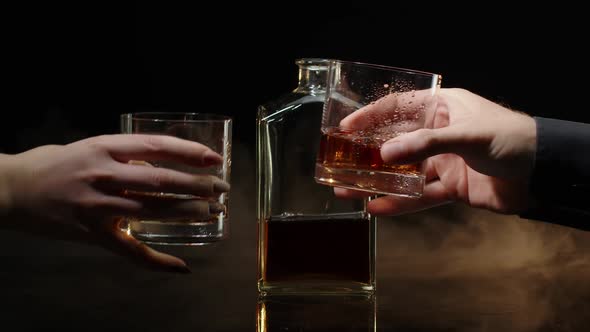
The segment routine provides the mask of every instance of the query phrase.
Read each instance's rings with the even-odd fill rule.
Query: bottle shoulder
[[[258,116],[260,120],[270,119],[301,109],[302,106],[309,104],[314,104],[323,103],[325,98],[325,93],[323,92],[314,94],[293,92],[281,96],[276,99],[263,104],[258,107]]]

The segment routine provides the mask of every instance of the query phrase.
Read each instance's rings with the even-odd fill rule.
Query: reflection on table
[[[330,295],[318,296],[300,296],[291,295],[287,296],[272,296],[259,298],[257,305],[257,332],[293,331],[376,331],[376,304],[375,297]]]

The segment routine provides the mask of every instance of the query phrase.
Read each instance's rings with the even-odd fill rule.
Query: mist
[[[377,270],[378,280],[388,280],[377,284],[381,294],[393,294],[397,296],[379,297],[380,305],[397,311],[399,320],[413,323],[420,322],[420,315],[427,312],[444,321],[452,328],[458,328],[453,323],[469,321],[485,325],[492,330],[503,328],[522,331],[552,330],[559,327],[565,330],[580,331],[585,323],[584,318],[590,316],[590,233],[576,229],[473,209],[459,203],[423,212],[396,218],[380,218],[378,226],[378,261]]]

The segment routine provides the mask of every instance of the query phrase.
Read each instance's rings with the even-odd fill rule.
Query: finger
[[[87,202],[81,203],[79,215],[81,219],[90,218],[87,216],[99,216],[103,218],[125,216],[139,218],[145,218],[156,219],[162,221],[176,221],[180,220],[184,221],[189,220],[198,221],[209,220],[226,211],[226,206],[212,199],[206,200],[195,198],[178,198],[179,195],[126,191],[123,197],[115,196],[97,195]],[[86,225],[92,223],[82,221]]]
[[[445,153],[449,153],[462,154],[466,142],[472,142],[474,141],[462,134],[463,130],[454,126],[435,129],[421,129],[401,135],[386,142],[381,148],[381,156],[384,161],[388,163],[402,164],[419,162],[429,157]]]
[[[121,230],[119,225],[120,219],[113,219],[95,228],[96,234],[96,243],[118,254],[129,258],[133,261],[143,266],[156,270],[185,273],[190,273],[190,270],[184,261],[174,256],[159,252],[149,247],[145,244],[133,238]]]
[[[138,201],[142,205],[141,209],[130,214],[126,214],[126,216],[137,218],[164,221],[181,221],[185,222],[190,221],[208,221],[216,217],[221,213],[226,213],[226,206],[214,200],[186,199],[180,199],[169,196],[154,195],[150,196],[146,194],[134,193],[128,193],[127,195],[132,197]]]
[[[212,175],[198,174],[190,174],[166,168],[151,167],[147,167],[135,165],[121,164],[115,166],[111,176],[98,185],[115,189],[122,188],[133,191],[164,192],[180,194],[187,194],[202,197],[214,197],[230,190],[230,184]]]
[[[199,143],[163,135],[120,134],[118,135],[106,135],[85,140],[86,144],[93,144],[106,148],[110,155],[114,158],[122,162],[126,163],[130,160],[161,160],[179,162],[187,165],[198,166],[209,166],[223,163],[223,157],[206,146]]]
[[[359,130],[376,127],[381,127],[388,124],[403,123],[407,123],[406,119],[414,122],[417,115],[424,110],[425,105],[430,104],[433,97],[434,91],[430,89],[397,93],[392,93],[357,110],[341,120],[340,125],[342,128],[350,130]]]
[[[369,213],[383,216],[388,215],[392,216],[415,212],[430,208],[436,206],[445,204],[450,202],[446,190],[440,181],[434,181],[426,185],[424,189],[423,196],[419,198],[411,198],[396,196],[384,196],[368,202],[367,209]]]
[[[349,199],[361,199],[376,195],[373,193],[367,192],[348,189],[335,187],[334,190],[335,195],[340,198]]]

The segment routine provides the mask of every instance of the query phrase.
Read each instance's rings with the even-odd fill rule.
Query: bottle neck
[[[301,59],[296,62],[299,67],[299,72],[298,87],[293,91],[297,93],[307,93],[316,94],[325,92],[326,86],[329,61],[324,59]]]

